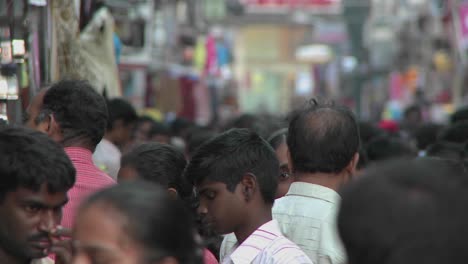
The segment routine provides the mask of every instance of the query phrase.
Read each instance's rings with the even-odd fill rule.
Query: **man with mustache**
[[[64,235],[63,231],[59,225],[62,217],[62,208],[68,201],[67,192],[73,185],[75,181],[75,170],[70,160],[60,146],[42,133],[22,128],[5,127],[0,129],[0,175],[2,184],[0,184],[0,263],[17,264],[46,264],[54,262],[46,256],[57,253],[56,263],[66,263],[63,253],[67,253],[66,245],[70,243]]]

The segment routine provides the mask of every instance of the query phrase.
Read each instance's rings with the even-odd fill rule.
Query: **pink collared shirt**
[[[92,158],[92,152],[88,149],[77,147],[66,147],[65,151],[72,162],[77,172],[75,185],[68,192],[69,201],[63,209],[63,216],[61,225],[67,228],[72,228],[75,219],[75,215],[82,201],[90,195],[106,187],[116,184],[115,180],[97,168],[94,164]]]

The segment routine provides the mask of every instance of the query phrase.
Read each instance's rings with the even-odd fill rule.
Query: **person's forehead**
[[[34,190],[30,188],[22,186],[19,187],[15,190],[11,192],[10,193],[19,198],[34,198],[39,199],[43,198],[45,200],[50,197],[66,197],[67,193],[66,191],[53,192],[53,193],[49,191],[49,190],[46,183],[42,184],[38,190]]]
[[[99,202],[97,203],[85,208],[79,212],[74,230],[74,236],[81,246],[91,248],[99,248],[108,251],[114,251],[124,244],[127,244],[133,241],[124,230],[125,230],[124,226],[132,223],[116,209],[109,205],[103,202]]]
[[[208,190],[219,190],[217,191],[223,190],[227,190],[226,184],[225,183],[213,181],[206,180],[196,185],[196,188],[199,193]]]

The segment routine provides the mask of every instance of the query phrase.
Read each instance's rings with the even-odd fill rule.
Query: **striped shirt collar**
[[[289,190],[286,196],[298,196],[309,197],[323,200],[332,203],[338,203],[341,199],[340,195],[335,191],[329,188],[320,185],[303,182],[293,182],[290,186]]]
[[[270,245],[273,240],[281,236],[283,236],[280,230],[278,222],[275,220],[271,220],[261,226],[252,233],[242,244],[237,247],[229,257],[233,263],[250,263],[264,250]]]
[[[88,149],[80,147],[65,147],[64,149],[66,153],[73,162],[78,161],[78,162],[89,163],[93,164],[92,158],[92,154],[94,154]]]

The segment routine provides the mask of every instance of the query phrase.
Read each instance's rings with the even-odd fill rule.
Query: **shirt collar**
[[[335,191],[329,188],[320,185],[303,182],[295,182],[290,185],[289,191],[285,196],[299,196],[310,197],[320,199],[331,203],[335,203],[340,201],[341,199],[340,195]]]
[[[80,147],[65,147],[64,149],[66,153],[69,157],[71,161],[79,161],[89,163],[93,163],[92,159],[92,155],[93,153],[88,149]]]
[[[39,259],[33,260],[32,259],[31,264],[52,264],[54,263],[52,259],[48,258],[42,258],[44,259]]]
[[[229,257],[234,264],[241,263],[251,263],[258,255],[261,252],[268,246],[270,245],[273,240],[282,235],[278,222],[275,220],[271,220],[261,226],[257,229],[240,245],[239,245]]]

